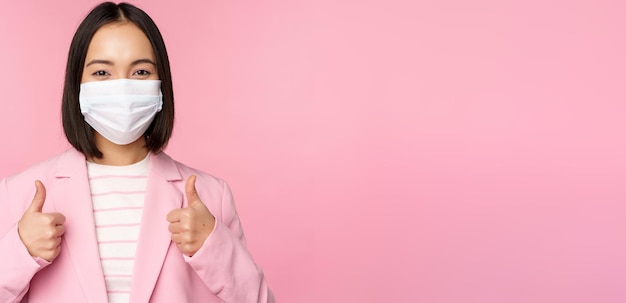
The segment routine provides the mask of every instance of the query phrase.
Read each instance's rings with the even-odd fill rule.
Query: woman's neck
[[[134,142],[127,145],[118,145],[109,141],[96,132],[94,134],[94,138],[96,145],[103,155],[103,158],[92,158],[87,160],[97,164],[117,166],[122,166],[134,164],[142,160],[147,156],[148,152],[143,136]]]

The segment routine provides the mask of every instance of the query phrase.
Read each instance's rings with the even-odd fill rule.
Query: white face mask
[[[82,83],[80,87],[79,101],[81,110],[86,122],[90,125],[100,134],[113,143],[120,145],[130,144],[143,135],[156,115],[162,108],[161,80],[143,80],[117,79]]]

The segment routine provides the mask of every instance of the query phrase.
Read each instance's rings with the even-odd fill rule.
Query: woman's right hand
[[[65,216],[60,213],[43,213],[42,210],[46,197],[46,190],[42,182],[38,180],[35,182],[36,188],[36,192],[31,204],[25,212],[18,223],[18,232],[21,239],[31,256],[41,258],[51,263],[60,253],[62,236],[64,233],[64,224],[66,220]]]

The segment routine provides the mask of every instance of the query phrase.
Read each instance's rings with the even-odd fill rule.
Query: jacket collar
[[[83,154],[72,148],[61,155],[55,173],[57,181],[55,187],[50,189],[55,209],[66,216],[65,231],[61,254],[69,254],[88,302],[108,302],[97,244],[93,211],[85,158]],[[150,170],[147,181],[147,186],[133,273],[132,288],[130,298],[130,302],[148,302],[154,288],[171,243],[171,236],[168,230],[167,213],[176,208],[181,208],[183,204],[183,179],[175,161],[162,152],[150,155]]]
[[[182,207],[184,198],[182,177],[176,165],[175,161],[162,152],[151,155],[150,167],[143,211],[133,273],[132,289],[130,296],[130,302],[149,302],[169,249],[171,245],[171,235],[168,229],[169,223],[166,219],[167,214],[174,209]]]
[[[48,197],[51,201],[56,211],[61,213],[66,217],[65,228],[61,251],[58,258],[67,253],[73,265],[79,281],[80,286],[83,290],[88,302],[104,303],[108,301],[96,238],[95,228],[89,183],[86,166],[86,161],[83,154],[74,149],[69,149],[60,156],[55,174],[56,182],[48,190]]]

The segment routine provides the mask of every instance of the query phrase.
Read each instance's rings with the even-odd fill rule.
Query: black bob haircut
[[[173,130],[174,118],[174,105],[173,88],[169,61],[164,41],[154,21],[142,10],[128,3],[115,4],[109,1],[98,5],[86,16],[77,29],[70,46],[68,57],[62,101],[62,122],[65,134],[70,144],[88,158],[102,158],[102,153],[97,147],[94,141],[93,128],[86,122],[80,110],[79,95],[80,86],[88,48],[94,33],[104,25],[117,22],[128,22],[135,25],[144,32],[151,44],[155,55],[158,75],[161,82],[161,89],[163,97],[163,103],[162,110],[157,113],[151,124],[144,134],[147,149],[155,154],[161,152],[168,142]]]

